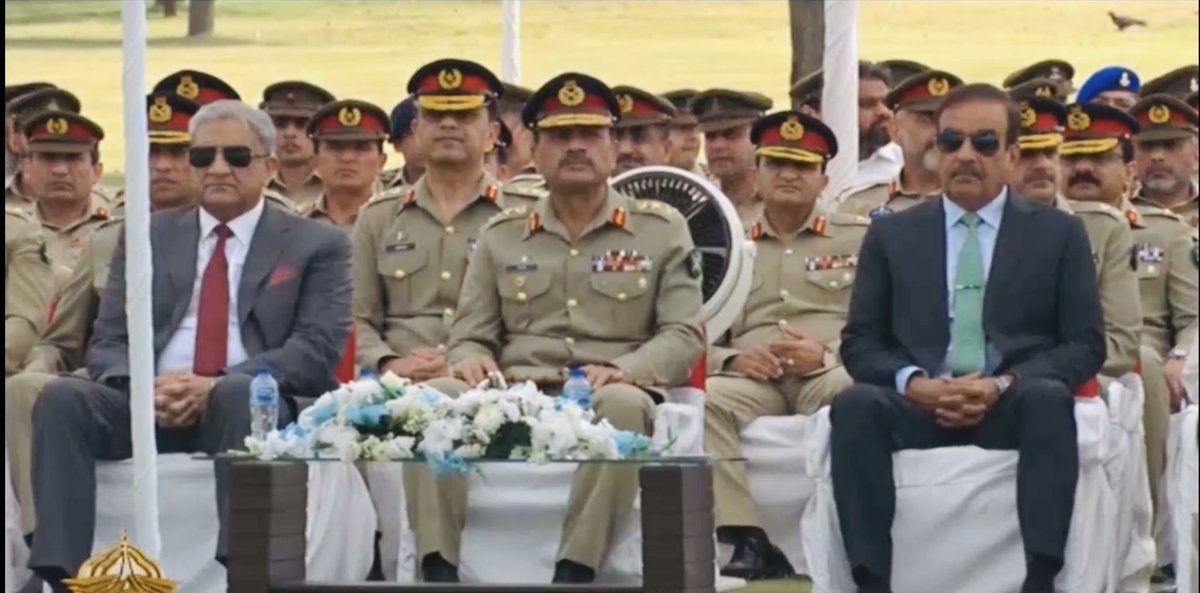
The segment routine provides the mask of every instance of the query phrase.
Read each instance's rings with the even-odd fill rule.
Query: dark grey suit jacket
[[[1020,378],[1046,378],[1061,381],[1073,390],[1098,373],[1107,353],[1093,260],[1085,230],[1075,217],[1022,198],[1010,191],[996,243],[986,288],[983,319],[985,334],[996,360],[994,374],[1012,373]],[[942,199],[935,199],[900,213],[876,219],[863,240],[847,323],[842,333],[841,356],[850,375],[858,382],[895,388],[895,374],[906,366],[915,365],[933,374],[940,374],[950,341],[946,281],[946,244],[945,217]]]
[[[350,330],[352,293],[350,248],[345,233],[331,226],[266,207],[250,245],[238,291],[238,310],[242,340],[250,359],[223,372],[227,374],[253,374],[261,367],[269,367],[286,394],[312,397],[336,387],[334,369],[341,358]],[[153,256],[153,316],[155,356],[160,355],[186,314],[195,281],[200,226],[197,207],[154,213],[150,233]],[[129,373],[127,322],[125,310],[126,280],[124,239],[118,244],[85,361],[92,380],[107,383],[126,381]]]

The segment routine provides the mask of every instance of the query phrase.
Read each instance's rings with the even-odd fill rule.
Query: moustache
[[[978,179],[982,179],[983,175],[979,169],[973,165],[967,164],[956,166],[951,172],[951,177],[968,176]]]
[[[1099,185],[1100,181],[1091,173],[1078,173],[1071,176],[1068,181],[1068,186],[1073,186],[1088,183]]]
[[[1028,173],[1025,177],[1025,181],[1030,183],[1039,181],[1054,182],[1055,180],[1053,174],[1045,171],[1036,170]]]
[[[562,167],[574,165],[581,165],[594,166],[592,160],[583,155],[567,155],[559,161],[559,167]]]

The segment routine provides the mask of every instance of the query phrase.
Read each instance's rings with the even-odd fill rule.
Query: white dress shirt
[[[204,273],[213,255],[218,238],[214,230],[222,223],[201,207],[199,213],[200,230],[194,283],[187,310],[179,326],[160,355],[158,362],[158,374],[176,371],[193,372],[198,318],[199,297]],[[242,339],[238,311],[238,291],[247,255],[256,230],[263,213],[265,202],[260,200],[254,208],[226,224],[233,234],[226,240],[225,253],[228,264],[229,310],[226,366],[240,364],[248,358]]]

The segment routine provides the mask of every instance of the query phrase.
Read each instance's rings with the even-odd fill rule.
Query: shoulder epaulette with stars
[[[5,205],[5,214],[33,222],[37,219],[32,214],[23,209],[13,206],[9,206]]]
[[[542,187],[522,186],[514,186],[505,185],[502,189],[503,194],[527,199],[538,200],[548,198],[549,192]]]
[[[1099,202],[1087,201],[1072,201],[1070,204],[1071,210],[1076,214],[1096,214],[1110,217],[1118,221],[1122,221],[1127,220],[1120,211],[1110,205]]]
[[[521,220],[527,218],[529,210],[526,206],[521,205],[506,208],[500,212],[494,215],[482,225],[484,229],[490,228],[503,222]]]
[[[96,231],[97,230],[103,229],[119,225],[124,223],[127,217],[114,215],[96,227]]]
[[[407,194],[408,188],[404,186],[386,189],[376,194],[368,201],[367,206],[369,207],[380,203],[389,202],[403,197]]]
[[[672,206],[664,202],[652,199],[638,199],[635,206],[632,208],[632,212],[639,214],[650,214],[666,220],[671,220],[677,218],[682,218],[682,215]]]
[[[871,222],[870,218],[853,214],[836,212],[828,215],[829,223],[839,226],[869,226]]]
[[[1166,218],[1186,224],[1186,220],[1182,216],[1170,210],[1162,208],[1150,208],[1138,209],[1142,217],[1149,217]]]

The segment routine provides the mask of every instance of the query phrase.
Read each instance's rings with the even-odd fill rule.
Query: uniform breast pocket
[[[600,272],[592,274],[590,284],[592,291],[596,296],[595,305],[599,309],[596,313],[608,316],[617,335],[633,335],[645,332],[653,319],[654,303],[654,293],[653,280],[648,274],[637,272]]]
[[[1145,281],[1152,281],[1162,277],[1165,271],[1165,267],[1163,263],[1158,263],[1138,262],[1136,272],[1138,279]]]
[[[538,312],[546,312],[545,300],[551,284],[550,272],[535,270],[523,271],[502,271],[497,280],[497,287],[501,300],[501,313],[507,327],[512,330],[521,331],[527,330]]]
[[[428,264],[428,252],[409,245],[407,248],[390,248],[378,260],[378,272],[382,278],[386,287],[387,309],[389,314],[405,314],[416,310],[423,305],[417,301],[421,298],[420,292],[429,287],[421,285],[435,285],[435,283],[421,281],[421,274]]]
[[[854,283],[856,270],[852,268],[807,271],[806,276],[806,282],[813,288],[812,292],[815,296],[815,300],[823,304],[835,306],[844,309],[848,307],[851,293]]]

